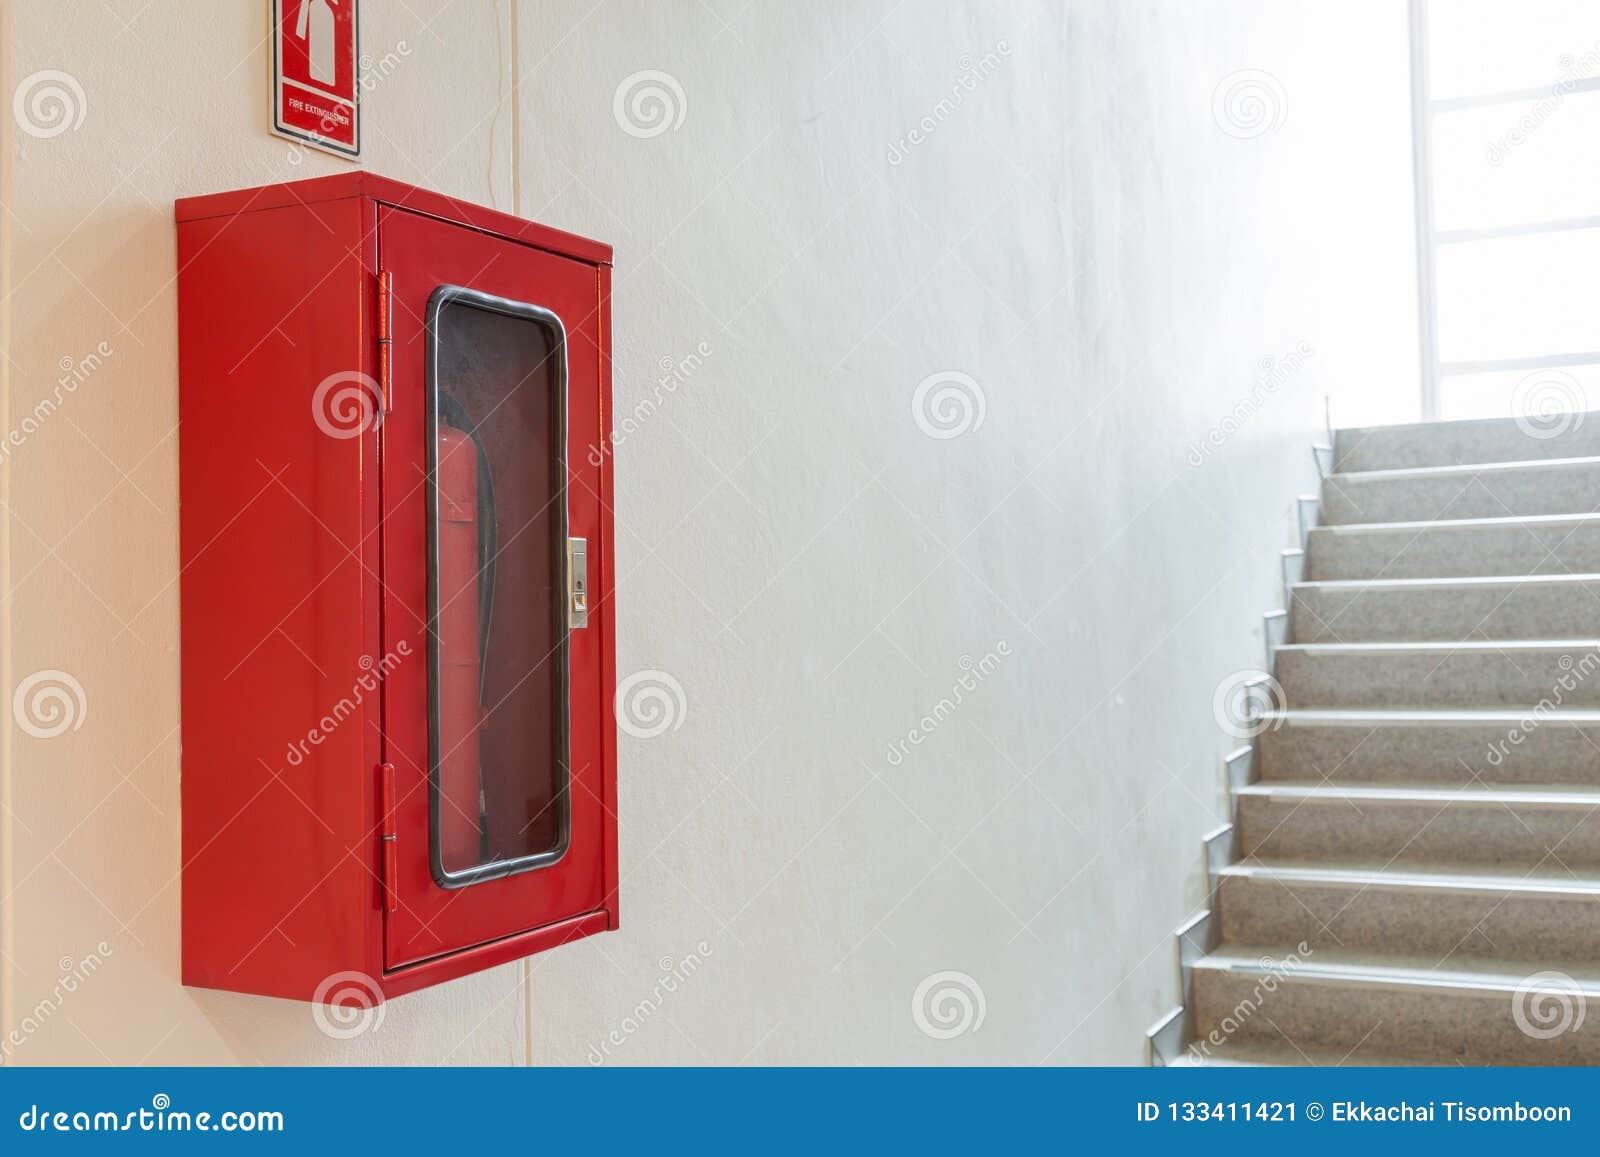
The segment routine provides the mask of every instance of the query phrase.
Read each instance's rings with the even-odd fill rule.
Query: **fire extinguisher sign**
[[[271,0],[273,129],[276,133],[350,158],[360,156],[359,91],[359,0]]]

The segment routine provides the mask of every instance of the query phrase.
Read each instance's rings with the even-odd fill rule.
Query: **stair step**
[[[1351,1058],[1402,1057],[1432,1063],[1565,1065],[1600,1063],[1600,1018],[1582,1016],[1586,1003],[1600,999],[1600,977],[1584,967],[1540,967],[1497,961],[1454,961],[1441,966],[1434,957],[1316,950],[1289,960],[1278,950],[1233,946],[1198,959],[1192,967],[1196,1044],[1220,1038],[1226,1044],[1313,1047],[1325,1054],[1348,1050]]]
[[[1323,481],[1319,510],[1323,525],[1565,514],[1600,510],[1600,457],[1574,457],[1544,460],[1483,463],[1329,474]]]
[[[1589,574],[1600,573],[1600,513],[1529,516],[1312,527],[1307,536],[1304,576],[1312,580],[1387,579]],[[1600,436],[1599,419],[1594,426]]]
[[[1375,889],[1436,894],[1465,894],[1492,895],[1523,894],[1545,897],[1570,897],[1585,900],[1600,898],[1600,874],[1574,875],[1560,870],[1516,871],[1495,870],[1477,865],[1448,864],[1422,869],[1375,861],[1363,863],[1315,862],[1265,862],[1252,860],[1233,863],[1217,869],[1217,877],[1362,891]]]
[[[1467,854],[1477,864],[1556,870],[1600,869],[1600,790],[1558,789],[1419,788],[1376,791],[1337,786],[1251,785],[1236,792],[1235,839],[1247,860],[1341,862],[1378,860],[1395,866],[1457,863]]]
[[[1222,943],[1304,943],[1315,952],[1323,949],[1425,953],[1444,961],[1507,958],[1530,961],[1600,959],[1600,923],[1589,906],[1600,900],[1600,874],[1581,876],[1558,870],[1509,872],[1472,865],[1446,865],[1424,870],[1377,862],[1358,864],[1250,861],[1219,869],[1216,909]]]
[[[1335,471],[1346,472],[1513,461],[1543,458],[1600,455],[1600,413],[1584,413],[1560,418],[1555,430],[1543,430],[1513,418],[1503,418],[1342,429],[1335,433]]]
[[[1441,711],[1339,710],[1267,712],[1261,719],[1254,766],[1262,780],[1354,783],[1451,784],[1490,781],[1503,785],[1564,784],[1600,787],[1600,711],[1560,710]]]
[[[1393,707],[1521,707],[1549,701],[1576,708],[1600,708],[1600,639],[1533,642],[1327,643],[1285,645],[1275,652],[1275,674],[1290,707],[1356,707],[1378,703]]]
[[[1423,803],[1470,807],[1547,807],[1563,809],[1600,807],[1600,789],[1563,785],[1505,787],[1496,785],[1443,787],[1435,785],[1350,785],[1275,781],[1246,784],[1234,790],[1236,797],[1269,799],[1284,802],[1345,802],[1353,804]]]
[[[1285,1041],[1275,1045],[1256,1042],[1241,1043],[1220,1039],[1215,1045],[1203,1040],[1193,1042],[1180,1057],[1171,1062],[1168,1067],[1400,1067],[1417,1063],[1409,1058],[1352,1055],[1349,1050],[1327,1050],[1314,1047],[1298,1047]]]
[[[1195,1036],[1179,1065],[1452,1063],[1459,1064],[1600,1064],[1600,1019],[1584,1024],[1585,1003],[1600,996],[1600,920],[1592,917],[1600,885],[1600,413],[1567,416],[1551,431],[1513,418],[1339,431],[1317,505],[1321,514],[1290,569],[1288,621],[1270,633],[1278,688],[1244,770],[1258,778],[1234,787],[1235,818],[1227,841],[1241,859],[1216,867],[1207,935],[1220,943],[1209,953],[1188,942],[1186,1022]]]
[[[1291,589],[1289,637],[1298,643],[1392,641],[1528,640],[1579,638],[1591,633],[1600,621],[1600,574],[1297,582]]]

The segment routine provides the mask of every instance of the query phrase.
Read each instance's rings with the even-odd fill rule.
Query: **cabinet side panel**
[[[305,999],[333,972],[365,968],[377,883],[371,872],[372,736],[379,726],[378,657],[369,652],[370,518],[374,468],[373,400],[362,379],[374,370],[364,315],[371,288],[363,268],[362,201],[353,197],[178,224],[180,357],[180,587],[182,630],[183,979],[186,984]]]

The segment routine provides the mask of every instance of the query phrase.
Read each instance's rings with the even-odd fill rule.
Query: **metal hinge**
[[[388,912],[397,911],[397,835],[395,809],[394,764],[386,763],[379,766],[380,792],[380,830],[381,866],[383,893],[383,909]]]
[[[376,327],[377,332],[379,404],[381,412],[386,415],[392,410],[392,312],[393,284],[392,271],[380,270],[378,274],[378,293]]]

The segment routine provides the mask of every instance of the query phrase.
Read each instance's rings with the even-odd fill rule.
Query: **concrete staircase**
[[[1227,759],[1235,820],[1205,842],[1210,903],[1177,932],[1183,1004],[1149,1030],[1149,1059],[1155,1064],[1600,1064],[1600,412],[1547,436],[1512,419],[1343,430],[1318,458],[1328,466],[1318,499],[1302,499],[1304,550],[1286,552],[1287,610],[1267,617],[1271,669],[1249,687],[1251,743]]]

